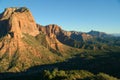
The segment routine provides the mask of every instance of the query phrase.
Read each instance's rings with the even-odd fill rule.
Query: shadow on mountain
[[[9,30],[7,23],[8,23],[8,20],[2,20],[4,21],[0,21],[0,38],[4,37],[8,32]]]
[[[37,66],[32,67],[25,71],[26,72],[14,73],[0,73],[0,80],[22,80],[20,79],[25,80],[45,80],[43,79],[42,79],[44,75],[42,75],[42,72],[45,70],[50,70],[50,71],[56,68],[59,70],[87,70],[95,74],[99,73],[100,72],[106,73],[113,76],[120,78],[120,53],[118,52],[107,52],[106,54],[102,55],[88,55],[86,56],[84,52],[82,56],[81,55],[81,54],[74,56],[74,57],[67,60],[63,62],[59,62],[52,64],[48,64]]]

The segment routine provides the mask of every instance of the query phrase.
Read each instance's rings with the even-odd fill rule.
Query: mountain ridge
[[[108,48],[106,49],[106,46],[115,44],[118,46],[120,45],[118,39],[114,44],[114,40],[112,43],[109,43],[109,37],[106,41],[106,36],[108,36],[108,37],[110,36],[104,33],[97,32],[94,37],[94,35],[90,35],[95,32],[92,31],[92,33],[88,33],[72,31],[66,31],[64,30],[59,26],[55,24],[52,24],[44,26],[40,25],[36,23],[33,16],[28,8],[24,7],[18,8],[12,7],[10,8],[6,8],[4,12],[0,14],[0,59],[0,71],[3,72],[19,72],[24,71],[32,66],[33,66],[50,63],[54,63],[58,61],[58,62],[70,57],[75,54],[80,53],[85,49],[91,50],[107,50]],[[97,38],[95,37],[98,36]]]

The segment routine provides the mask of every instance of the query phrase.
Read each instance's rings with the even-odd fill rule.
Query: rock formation
[[[79,43],[76,45],[80,45],[80,42],[83,42],[88,40],[92,38],[92,36],[86,33],[79,32],[73,31],[68,31],[62,30],[60,26],[53,24],[52,24],[45,26],[41,26],[37,24],[37,26],[39,30],[40,31],[47,35],[46,39],[49,44],[53,49],[58,50],[58,49],[60,46],[61,44],[63,47],[63,44],[73,47],[75,47],[76,43],[74,42],[78,41]]]
[[[62,56],[68,55],[65,53],[68,53],[72,47],[66,45],[60,42],[58,38],[57,39],[58,35],[60,35],[62,32],[62,30],[58,25],[52,24],[46,26],[42,26],[38,24],[37,25],[38,30],[45,34],[46,36],[46,40],[51,51],[52,49],[52,51],[57,53]]]
[[[36,26],[36,24],[33,17],[31,13],[27,8],[23,7],[19,8],[9,8],[5,9],[5,11],[1,14],[0,19],[0,65],[0,72],[3,71],[10,71],[15,72],[27,69],[32,66],[54,61],[57,55],[56,55],[51,52],[46,48],[45,47],[40,45],[39,43],[35,38],[35,36],[39,35],[39,32]]]
[[[25,33],[30,35],[35,36],[40,33],[39,32],[37,29],[36,24],[33,17],[31,13],[27,8],[23,7],[20,8],[10,8],[4,9],[6,10],[2,13],[2,17],[0,19],[1,23],[3,22],[1,21],[6,21],[7,25],[3,26],[1,26],[0,29],[3,27],[6,27],[7,34],[8,33],[12,34],[13,37],[13,34],[16,39],[16,37],[20,37],[20,39],[23,35],[21,34]],[[4,25],[4,23],[2,24],[3,25]]]

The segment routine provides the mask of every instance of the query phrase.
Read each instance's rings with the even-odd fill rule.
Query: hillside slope
[[[10,71],[11,72],[17,72],[22,71],[32,66],[38,65],[46,63],[48,63],[56,61],[56,60],[60,58],[55,54],[53,53],[43,46],[39,44],[39,41],[34,37],[40,34],[36,26],[36,24],[33,17],[31,13],[27,8],[23,7],[21,8],[9,8],[5,9],[5,11],[1,14],[0,21],[0,65],[0,72]]]

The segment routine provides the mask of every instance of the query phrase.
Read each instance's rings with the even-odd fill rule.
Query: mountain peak
[[[26,7],[8,7],[10,8],[6,8],[5,11],[9,11],[18,12],[23,12],[28,11],[30,10]]]
[[[39,34],[39,32],[36,26],[36,24],[32,15],[28,8],[24,7],[16,8],[18,7],[9,7],[11,8],[6,8],[4,12],[1,14],[0,23],[2,23],[2,25],[0,25],[0,32],[1,30],[3,34],[3,32],[9,33],[9,32],[14,34],[16,36],[21,38],[23,36],[22,33],[25,33],[30,35],[35,36],[38,34]],[[3,30],[3,26],[5,29],[6,30]]]
[[[50,24],[44,27],[40,26],[41,25],[37,25],[38,28],[40,32],[41,31],[46,34],[49,35],[50,38],[53,34],[59,34],[57,33],[61,32],[62,28],[61,30],[61,27],[55,24]]]
[[[2,14],[2,17],[0,18],[4,19],[8,19],[13,13],[18,12],[22,13],[23,12],[30,12],[28,8],[24,7],[8,7],[10,8],[6,8]]]
[[[89,32],[87,33],[95,37],[111,37],[113,36],[104,32],[101,32],[92,30]]]

